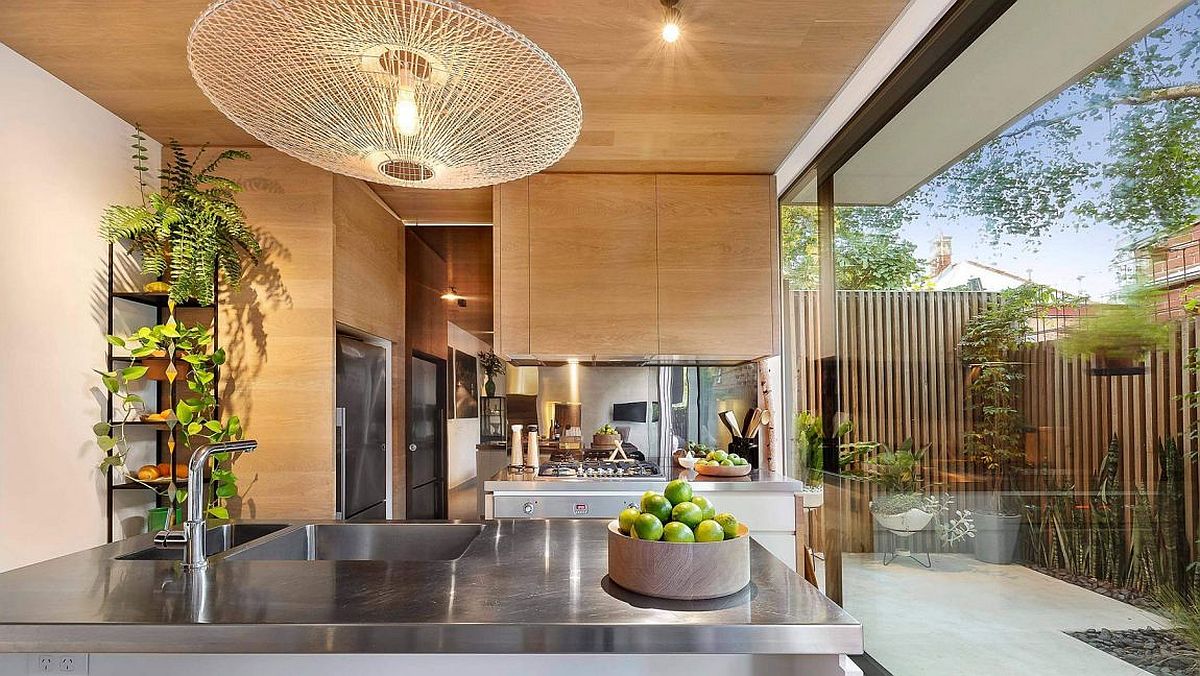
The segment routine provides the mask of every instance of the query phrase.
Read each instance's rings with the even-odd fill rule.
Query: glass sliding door
[[[1182,621],[1200,624],[1197,538],[1200,534],[1200,466],[1197,462],[1196,348],[1200,341],[1200,253],[1200,3],[1175,1],[1018,1],[829,176],[790,193],[781,204],[790,439],[789,473],[825,488],[824,506],[809,518],[823,532],[814,539],[826,592],[864,623],[869,655],[893,674],[1137,673],[1139,667],[1200,670],[1183,636],[1144,629]]]

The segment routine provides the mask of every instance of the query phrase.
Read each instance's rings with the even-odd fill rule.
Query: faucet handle
[[[154,543],[157,549],[183,549],[186,545],[188,539],[186,530],[161,530],[154,536]]]

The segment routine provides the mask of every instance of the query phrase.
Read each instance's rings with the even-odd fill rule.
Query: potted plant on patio
[[[1078,325],[1068,330],[1066,338],[1059,343],[1063,353],[1069,356],[1093,357],[1096,361],[1091,374],[1101,376],[1142,375],[1145,369],[1142,362],[1147,352],[1164,345],[1169,340],[1170,330],[1167,324],[1157,320],[1156,314],[1162,294],[1159,290],[1144,286],[1134,286],[1120,294],[1118,303],[1097,305],[1092,313],[1082,318]]]
[[[845,471],[846,476],[867,481],[879,488],[879,495],[869,503],[872,516],[877,524],[897,537],[906,538],[926,529],[932,523],[940,541],[947,546],[956,544],[966,538],[974,536],[975,529],[971,512],[957,509],[952,516],[953,499],[947,494],[940,496],[930,495],[922,473],[923,460],[928,447],[917,449],[913,439],[908,438],[894,450],[882,444],[858,444],[842,458],[843,467],[858,463],[860,467]],[[907,547],[896,554],[908,555]]]
[[[1023,514],[1013,473],[1025,460],[1022,442],[1024,424],[1022,412],[1017,408],[1024,378],[1023,363],[1013,360],[1018,350],[1034,342],[1031,327],[1033,321],[1051,307],[1075,303],[1049,287],[1027,283],[1004,291],[981,312],[970,320],[959,342],[960,357],[967,369],[968,406],[973,425],[964,437],[964,456],[984,472],[988,500],[975,511],[975,555],[982,562],[1009,564],[1014,555]]]

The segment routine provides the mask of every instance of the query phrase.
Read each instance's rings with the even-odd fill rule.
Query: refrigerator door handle
[[[346,409],[338,406],[335,410],[335,459],[337,479],[336,484],[336,501],[334,518],[340,520],[345,518],[346,474]]]

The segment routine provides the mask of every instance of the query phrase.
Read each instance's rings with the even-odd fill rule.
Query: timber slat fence
[[[856,423],[849,441],[874,441],[894,447],[910,436],[920,446],[929,445],[925,471],[928,479],[963,491],[977,478],[963,461],[963,438],[972,426],[967,404],[967,370],[958,358],[957,344],[969,320],[996,298],[996,293],[965,291],[839,291],[836,296],[839,369],[839,412]],[[1122,447],[1121,486],[1130,494],[1141,486],[1153,494],[1158,476],[1155,442],[1165,438],[1181,438],[1185,459],[1184,499],[1187,541],[1195,543],[1200,507],[1200,465],[1190,459],[1195,451],[1196,410],[1182,397],[1200,388],[1197,376],[1186,368],[1191,350],[1200,344],[1200,319],[1173,319],[1170,345],[1150,354],[1144,375],[1111,377],[1092,375],[1092,359],[1066,357],[1057,349],[1055,325],[1030,327],[1043,338],[1014,357],[1025,373],[1020,408],[1031,431],[1025,435],[1026,456],[1031,465],[1044,469],[1047,480],[1074,487],[1079,498],[1088,494],[1111,437],[1115,434]],[[818,299],[815,291],[792,291],[787,295],[788,347],[791,359],[796,410],[820,411]],[[866,490],[851,504],[870,531]],[[869,551],[870,536],[851,537],[849,551]]]

